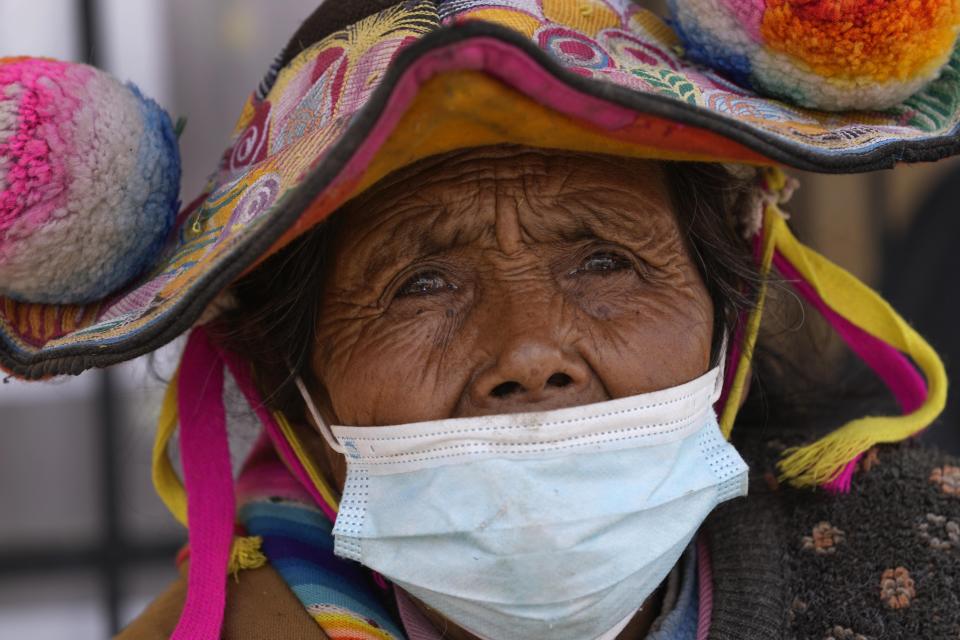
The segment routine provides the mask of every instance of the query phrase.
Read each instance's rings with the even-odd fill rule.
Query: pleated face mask
[[[329,445],[346,456],[347,478],[334,529],[336,554],[374,569],[466,630],[488,640],[554,639],[575,640],[614,638],[669,573],[708,514],[722,501],[747,494],[747,466],[734,448],[721,437],[713,407],[721,387],[719,367],[686,384],[658,391],[589,405],[549,411],[451,419],[392,426],[365,427],[325,426],[301,382],[306,403]]]

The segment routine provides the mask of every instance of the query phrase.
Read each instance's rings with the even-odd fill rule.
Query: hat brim
[[[619,82],[617,77],[586,77],[518,32],[488,22],[477,21],[436,28],[369,75],[378,85],[337,117],[307,123],[295,140],[266,155],[256,135],[270,137],[269,103],[279,103],[302,74],[316,75],[315,61],[329,51],[320,45],[302,52],[273,88],[280,96],[253,97],[241,119],[235,146],[255,160],[244,166],[231,166],[230,151],[209,192],[183,213],[158,265],[131,287],[98,303],[82,306],[41,305],[0,298],[0,366],[18,377],[37,379],[125,361],[157,349],[189,329],[218,294],[249,269],[330,215],[342,204],[394,170],[431,155],[455,149],[505,143],[659,159],[785,165],[818,172],[860,172],[892,167],[899,162],[931,161],[960,152],[960,57],[956,53],[938,82],[914,100],[939,117],[911,124],[904,111],[870,114],[832,114],[800,109],[752,94],[703,69],[683,62],[661,40],[659,54],[672,56],[659,85],[651,78]],[[659,34],[633,32],[626,36],[653,38]]]

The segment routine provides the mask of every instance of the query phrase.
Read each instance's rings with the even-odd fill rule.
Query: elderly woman
[[[139,233],[125,234],[94,205],[86,211],[73,181],[64,214],[38,182],[68,178],[35,172],[46,151],[19,138],[3,161],[2,365],[25,379],[78,371],[142,354],[192,328],[158,425],[154,481],[172,513],[189,527],[189,545],[179,559],[184,576],[121,634],[121,638],[586,639],[955,638],[960,632],[960,464],[938,452],[898,443],[929,425],[943,407],[947,381],[932,349],[876,294],[793,238],[779,209],[794,186],[776,165],[824,171],[867,171],[905,160],[932,160],[960,151],[960,55],[954,53],[960,13],[953,1],[868,3],[676,1],[671,8],[676,33],[643,7],[624,0],[423,1],[324,4],[305,22],[244,109],[232,144],[205,194],[174,219],[176,160],[169,121],[150,102],[87,69],[19,59],[1,65],[9,94],[40,114],[19,130],[40,139],[50,85],[88,96],[110,91],[141,147],[116,205]],[[820,416],[786,399],[815,364],[761,331],[789,309],[788,287],[824,320],[890,391],[900,410],[839,404]],[[67,227],[93,234],[103,251],[40,263],[33,257]],[[243,406],[258,418],[261,436],[241,455],[227,438]],[[59,123],[73,135],[108,140],[116,124],[93,136],[75,116]],[[175,472],[168,452],[176,434],[182,470]]]

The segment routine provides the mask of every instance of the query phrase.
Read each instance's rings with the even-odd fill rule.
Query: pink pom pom
[[[0,294],[29,302],[80,303],[103,297],[138,273],[156,253],[175,216],[179,177],[179,160],[170,119],[151,101],[144,99],[133,86],[125,86],[93,67],[44,59],[16,58],[0,60]]]

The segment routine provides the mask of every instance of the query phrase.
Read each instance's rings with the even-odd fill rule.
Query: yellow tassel
[[[238,575],[241,570],[247,570],[256,569],[262,567],[267,563],[267,559],[261,549],[262,541],[262,537],[258,536],[237,536],[233,539],[228,567],[228,572],[234,576],[235,580],[239,580]]]
[[[940,358],[930,346],[886,301],[849,273],[800,243],[792,234],[778,205],[789,194],[791,182],[784,172],[774,168],[766,172],[767,185],[771,198],[764,212],[762,253],[760,271],[765,278],[769,273],[775,252],[780,252],[799,272],[831,309],[858,327],[909,356],[925,376],[928,387],[927,399],[915,412],[900,416],[870,416],[853,420],[812,444],[787,450],[779,464],[782,479],[795,486],[812,487],[834,480],[849,462],[877,444],[900,441],[918,432],[933,422],[945,406],[947,383],[946,373]],[[738,363],[728,400],[720,420],[721,430],[725,437],[730,437],[745,388],[764,308],[767,288],[763,284],[756,308],[748,318],[742,354]]]
[[[850,461],[860,454],[865,452],[880,442],[895,442],[911,436],[914,432],[900,433],[898,417],[866,417],[854,420],[809,445],[787,449],[778,465],[781,472],[780,478],[797,487],[816,487],[834,480],[843,470]],[[894,435],[885,437],[880,434],[885,431]]]

